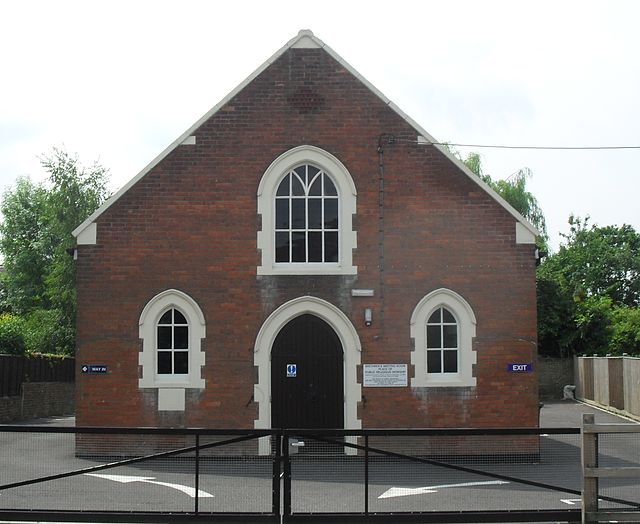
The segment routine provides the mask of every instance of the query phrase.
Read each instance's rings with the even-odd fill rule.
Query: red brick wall
[[[77,375],[77,419],[79,425],[176,425],[250,428],[257,415],[252,397],[254,380],[253,349],[256,335],[266,317],[281,304],[302,295],[314,295],[336,305],[352,320],[362,342],[362,363],[410,363],[412,343],[408,323],[414,307],[429,292],[444,286],[462,295],[477,315],[476,388],[362,388],[366,401],[358,408],[364,427],[526,426],[537,424],[536,374],[508,374],[507,363],[533,360],[536,320],[533,246],[515,244],[515,219],[464,175],[434,147],[416,144],[416,131],[325,52],[318,49],[290,49],[196,131],[197,145],[178,147],[98,219],[98,245],[78,247],[78,362],[107,364],[108,375]],[[358,191],[354,228],[359,238],[354,255],[358,276],[258,276],[256,189],[266,168],[280,154],[303,143],[318,146],[338,157],[350,172]],[[207,386],[203,391],[188,390],[185,413],[157,413],[155,390],[138,390],[138,320],[145,303],[167,288],[180,289],[198,302],[206,317],[207,338],[202,342],[207,364],[203,371]],[[384,145],[385,196],[384,219],[384,290],[380,278],[378,138],[383,132],[395,135],[396,143]],[[374,298],[351,298],[352,287],[375,289]],[[366,306],[374,309],[374,324],[365,328],[361,312]]]

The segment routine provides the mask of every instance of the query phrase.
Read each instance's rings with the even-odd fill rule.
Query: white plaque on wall
[[[407,364],[363,364],[363,387],[406,387],[408,384]]]

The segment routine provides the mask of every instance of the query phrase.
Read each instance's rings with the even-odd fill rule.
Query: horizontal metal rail
[[[640,522],[640,517],[637,511],[631,511],[627,512],[623,511],[586,511],[585,516],[586,522]]]
[[[452,523],[494,523],[503,522],[507,523],[524,522],[579,522],[581,517],[581,510],[570,510],[488,511],[444,512],[420,513],[400,512],[388,513],[348,514],[341,513],[303,514],[298,513],[283,517],[282,523],[345,524],[390,523],[408,524],[413,523],[445,524]]]
[[[548,428],[528,427],[526,428],[433,428],[409,429],[359,429],[355,430],[339,429],[306,429],[288,428],[276,431],[281,431],[285,434],[294,434],[299,436],[316,435],[320,434],[324,436],[438,436],[481,436],[504,435],[543,435],[580,434],[580,428]]]
[[[238,435],[246,435],[250,434],[258,437],[274,435],[280,431],[276,429],[240,429],[236,428],[224,429],[186,428],[161,428],[139,427],[116,427],[80,426],[76,427],[58,426],[0,425],[0,433],[56,433],[89,434],[99,434],[112,435],[116,434],[129,435],[133,434],[140,435],[162,435],[183,436],[204,435],[215,436]]]
[[[0,520],[4,521],[55,522],[79,522],[84,523],[91,522],[111,524],[116,523],[162,523],[166,522],[175,523],[202,522],[221,524],[229,523],[266,522],[280,523],[281,516],[270,513],[247,513],[239,512],[231,514],[210,512],[206,513],[184,512],[129,512],[107,511],[42,511],[0,510]]]

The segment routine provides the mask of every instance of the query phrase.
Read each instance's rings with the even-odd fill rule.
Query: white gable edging
[[[260,66],[216,105],[181,135],[141,171],[112,196],[71,233],[77,237],[96,220],[134,185],[148,173],[175,149],[186,142],[190,143],[191,135],[195,135],[195,131],[216,113],[282,55],[291,48],[319,48],[324,50],[362,83],[384,103],[410,125],[417,132],[416,143],[434,146],[451,161],[466,175],[513,216],[516,220],[530,235],[519,235],[516,243],[535,243],[535,237],[541,233],[517,211],[470,170],[458,159],[452,154],[396,105],[384,95],[332,49],[318,38],[309,30],[302,30],[292,39]],[[534,242],[530,241],[533,236]]]

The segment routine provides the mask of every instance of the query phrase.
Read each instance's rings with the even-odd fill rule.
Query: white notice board
[[[363,383],[364,387],[405,387],[408,385],[407,370],[407,364],[363,364]]]

